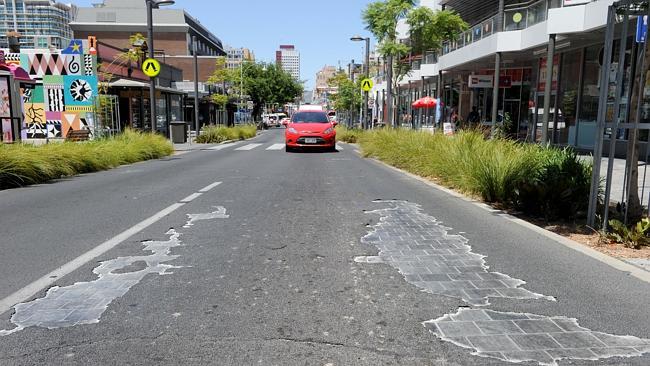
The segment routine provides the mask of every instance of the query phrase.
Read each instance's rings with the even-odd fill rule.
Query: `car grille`
[[[314,144],[325,144],[325,140],[323,138],[319,137],[299,137],[297,141],[298,144],[306,144],[305,139],[309,138],[310,139],[316,139],[316,143]]]

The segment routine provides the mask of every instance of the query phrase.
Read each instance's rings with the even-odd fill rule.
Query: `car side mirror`
[[[332,124],[335,128],[338,124],[338,122],[336,121],[331,121]]]
[[[286,127],[287,125],[288,127],[288,121],[282,121],[282,125]]]

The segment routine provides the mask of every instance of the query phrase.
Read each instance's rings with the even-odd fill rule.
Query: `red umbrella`
[[[437,104],[437,103],[436,99],[432,98],[427,96],[427,97],[422,98],[420,99],[422,108],[434,108]]]
[[[437,103],[435,99],[430,97],[425,97],[419,99],[415,101],[412,105],[414,108],[431,108],[435,107]]]

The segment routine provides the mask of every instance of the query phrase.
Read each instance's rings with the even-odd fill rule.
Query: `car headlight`
[[[324,132],[324,134],[330,134],[334,132],[334,129],[331,127],[327,129]]]
[[[298,132],[295,128],[291,127],[293,128],[289,128],[288,131],[290,133],[294,134],[298,134]]]

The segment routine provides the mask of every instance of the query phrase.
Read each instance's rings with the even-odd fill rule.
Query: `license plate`
[[[315,138],[305,138],[305,140],[304,140],[306,144],[315,144],[319,141]]]

